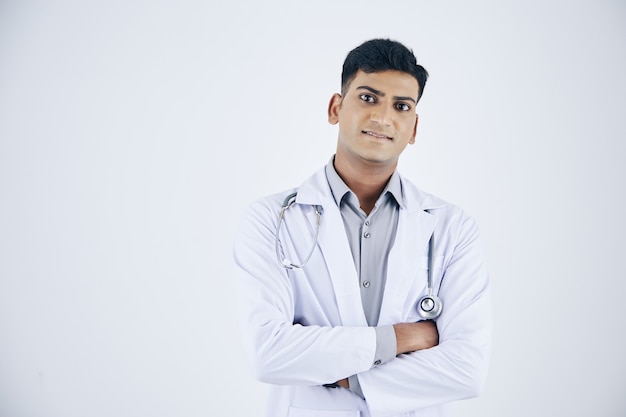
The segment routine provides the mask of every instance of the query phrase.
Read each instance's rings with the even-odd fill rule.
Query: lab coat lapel
[[[306,204],[322,205],[323,211],[318,240],[320,249],[326,265],[328,274],[332,283],[335,294],[338,311],[344,326],[367,326],[366,320],[361,300],[358,278],[348,240],[346,236],[341,214],[332,196],[326,177],[325,170],[322,168],[302,185],[298,192],[297,201]],[[327,271],[319,271],[320,276]],[[335,300],[328,300],[332,303]]]
[[[336,296],[337,305],[343,326],[367,326],[367,322],[364,314],[358,282],[358,278],[340,212],[333,200],[325,202],[324,209],[323,224],[320,230],[319,244],[324,257]]]
[[[427,254],[429,240],[437,223],[436,217],[411,204],[408,208],[400,210],[396,235],[394,243],[389,255],[385,291],[382,302],[380,316],[378,324],[382,325],[396,323],[401,317],[401,310],[412,280],[416,278],[419,263],[423,256]],[[428,282],[424,281],[423,285],[419,282],[419,288],[426,286]]]

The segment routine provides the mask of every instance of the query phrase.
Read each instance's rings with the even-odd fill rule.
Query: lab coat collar
[[[323,167],[304,182],[298,190],[296,202],[298,204],[320,205],[326,209],[328,204],[336,204],[326,177],[325,167]],[[417,188],[414,184],[407,180],[399,174],[402,193],[402,199],[405,204],[401,204],[401,209],[405,209],[409,212],[422,211],[428,211],[445,206],[446,202]]]

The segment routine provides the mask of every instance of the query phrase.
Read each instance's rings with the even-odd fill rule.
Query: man
[[[461,209],[420,190],[397,172],[398,158],[408,144],[414,144],[418,119],[415,109],[423,91],[428,74],[405,45],[386,39],[373,39],[350,51],[343,65],[341,94],[333,94],[328,107],[328,122],[339,127],[336,153],[327,165],[297,188],[261,199],[250,206],[242,221],[234,243],[242,340],[251,369],[258,379],[271,385],[267,416],[444,416],[446,403],[480,394],[486,378],[491,342],[491,321],[488,275],[484,265],[476,225]],[[432,309],[438,297],[444,303],[440,315],[434,319],[419,308],[423,297],[428,296],[433,291],[425,309]]]

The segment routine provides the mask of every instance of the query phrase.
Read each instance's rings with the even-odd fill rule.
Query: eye
[[[363,101],[370,103],[374,103],[376,101],[374,96],[364,93],[359,95],[359,98]]]
[[[405,103],[399,102],[401,103],[396,103],[396,105],[395,106],[397,110],[404,112],[409,111],[411,108],[411,106]]]

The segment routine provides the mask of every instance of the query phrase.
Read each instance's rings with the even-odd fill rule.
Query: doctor
[[[418,122],[416,111],[428,74],[405,45],[386,39],[373,39],[350,51],[343,65],[341,93],[332,95],[328,108],[328,121],[339,128],[336,152],[327,165],[298,187],[259,200],[249,207],[239,226],[234,246],[238,292],[239,327],[248,362],[256,378],[271,385],[266,417],[444,416],[449,402],[479,395],[486,380],[491,342],[491,321],[489,283],[475,221],[457,207],[419,189],[397,171],[399,157],[408,144],[414,144]],[[425,320],[419,302],[431,292],[433,300],[442,302],[441,312],[435,319]],[[285,198],[296,191],[296,198]]]

